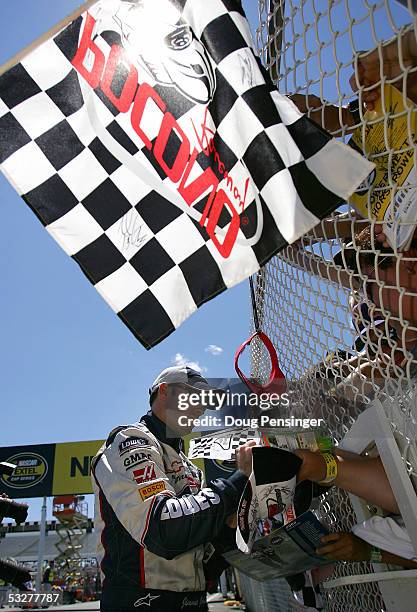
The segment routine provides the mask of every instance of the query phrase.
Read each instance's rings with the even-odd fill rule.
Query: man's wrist
[[[326,472],[325,478],[318,481],[317,480],[318,484],[322,484],[326,485],[332,483],[336,478],[338,474],[338,467],[337,462],[335,457],[331,452],[321,453],[322,460],[323,459],[325,464]]]
[[[293,452],[294,454],[304,461],[298,473],[298,481],[308,480],[316,482],[325,478],[326,476],[326,465],[321,453],[303,449],[298,449]]]
[[[239,495],[239,496],[243,493],[243,489],[245,488],[248,478],[244,472],[239,469],[226,479],[232,483],[237,490]]]

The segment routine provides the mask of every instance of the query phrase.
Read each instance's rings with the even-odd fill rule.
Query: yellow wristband
[[[329,484],[334,481],[337,476],[338,471],[337,464],[336,460],[333,454],[327,452],[321,454],[324,459],[326,464],[326,478],[323,480],[318,482],[318,484]]]

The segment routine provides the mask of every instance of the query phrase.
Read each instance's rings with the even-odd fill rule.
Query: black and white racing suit
[[[102,611],[120,612],[124,610],[156,610],[173,612],[187,609],[200,611],[207,610],[205,592],[204,558],[208,557],[213,548],[209,543],[224,536],[225,530],[234,533],[224,525],[226,518],[235,512],[246,481],[245,475],[238,471],[226,480],[220,479],[210,482],[208,487],[204,487],[200,470],[189,461],[181,451],[182,440],[165,438],[165,425],[150,412],[139,423],[116,428],[93,460],[92,467],[93,481],[96,497],[96,529],[100,536],[99,553],[104,579],[101,606]]]

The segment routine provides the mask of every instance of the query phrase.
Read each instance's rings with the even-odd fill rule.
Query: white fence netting
[[[293,394],[291,414],[324,418],[337,442],[343,438],[361,412],[374,397],[388,398],[401,413],[402,419],[391,419],[407,470],[415,486],[417,482],[416,466],[409,459],[411,449],[416,449],[416,415],[413,397],[413,382],[417,371],[417,246],[414,235],[417,219],[416,143],[417,65],[416,19],[411,0],[259,0],[258,50],[280,92],[291,96],[298,107],[326,129],[376,163],[376,171],[358,193],[318,227],[269,263],[257,277],[257,301],[263,329],[272,339]],[[325,590],[326,610],[348,612],[375,612],[387,609],[376,582]],[[322,509],[333,530],[349,530],[357,520],[347,495],[335,488],[322,503]],[[253,375],[263,380],[269,374],[269,360],[258,344],[252,350]],[[338,563],[332,578],[370,572],[373,568],[365,563]],[[281,605],[275,603],[271,610],[293,610],[287,590],[282,590]]]

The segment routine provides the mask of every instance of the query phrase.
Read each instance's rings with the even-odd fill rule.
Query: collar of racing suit
[[[148,428],[156,437],[161,442],[170,446],[177,452],[183,451],[183,442],[182,438],[176,436],[172,431],[168,429],[167,425],[162,421],[150,410],[147,414],[141,417],[140,421],[145,423]]]

